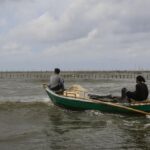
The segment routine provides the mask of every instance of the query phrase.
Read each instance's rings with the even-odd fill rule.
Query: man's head
[[[54,71],[55,74],[59,74],[60,73],[60,69],[59,68],[55,68]]]
[[[139,75],[138,77],[137,75],[136,82],[145,82],[145,80],[143,76]]]

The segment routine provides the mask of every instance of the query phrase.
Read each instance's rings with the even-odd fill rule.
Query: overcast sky
[[[60,67],[63,70],[115,70],[150,69],[150,0],[0,0],[0,70],[4,71],[7,70],[52,70],[56,67]]]

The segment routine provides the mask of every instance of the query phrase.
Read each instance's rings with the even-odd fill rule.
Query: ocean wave
[[[15,109],[19,108],[23,108],[36,107],[47,107],[53,105],[53,103],[52,102],[47,100],[46,98],[45,100],[41,101],[27,101],[29,102],[25,101],[6,101],[0,102],[0,111],[3,110]]]

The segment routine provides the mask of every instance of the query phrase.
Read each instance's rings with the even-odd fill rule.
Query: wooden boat
[[[103,99],[99,100],[84,98],[80,98],[73,96],[63,95],[57,94],[49,89],[48,87],[45,87],[45,91],[46,91],[49,97],[54,104],[61,107],[73,110],[98,110],[102,112],[112,113],[125,114],[129,114],[146,115],[150,115],[150,102],[136,103],[124,103],[104,101]]]

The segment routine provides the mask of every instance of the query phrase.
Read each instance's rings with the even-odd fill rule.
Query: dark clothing
[[[50,82],[48,87],[52,90],[55,91],[63,91],[64,89],[64,81],[63,80],[59,75],[55,74],[50,77]]]
[[[149,94],[147,85],[144,83],[138,83],[137,85],[136,83],[136,88],[135,92],[131,92],[129,91],[126,93],[127,97],[138,101],[142,101],[147,99],[148,98],[148,94]]]
[[[48,86],[50,90],[54,91],[58,91],[63,88],[64,87],[62,87],[59,85],[58,85],[55,87],[51,88],[50,84],[49,86]]]

